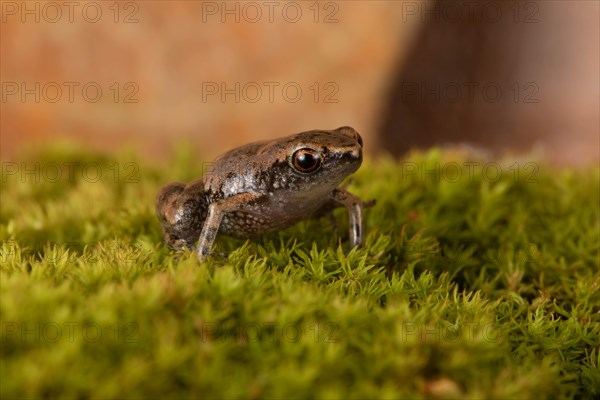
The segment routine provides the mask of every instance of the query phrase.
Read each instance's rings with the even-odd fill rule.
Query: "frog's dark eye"
[[[295,151],[291,156],[291,164],[293,168],[299,172],[304,173],[311,173],[316,171],[320,168],[322,160],[321,156],[319,152],[310,148],[303,148]]]

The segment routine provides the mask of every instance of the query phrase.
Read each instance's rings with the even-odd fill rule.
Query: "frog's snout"
[[[351,138],[358,143],[361,148],[363,147],[363,142],[362,138],[358,132],[354,129],[348,126],[344,126],[339,128],[336,131],[346,136]]]

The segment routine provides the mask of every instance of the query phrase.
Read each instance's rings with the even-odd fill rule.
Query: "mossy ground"
[[[179,152],[171,163],[153,166],[122,155],[119,159],[58,149],[35,156],[39,171],[23,175],[23,168],[35,171],[35,162],[3,164],[1,199],[1,287],[0,308],[2,324],[1,397],[188,398],[196,397],[231,398],[436,398],[599,398],[600,390],[599,169],[557,170],[514,160],[490,164],[466,164],[461,155],[435,150],[397,162],[388,159],[368,160],[355,175],[349,189],[364,199],[377,198],[377,205],[365,212],[367,246],[347,252],[347,243],[336,235],[327,220],[312,220],[259,240],[245,242],[220,236],[217,240],[218,255],[199,265],[194,254],[175,255],[165,248],[154,212],[154,196],[162,184],[174,180],[191,181],[201,174],[202,165],[188,152]],[[346,214],[337,210],[341,237],[347,236]]]

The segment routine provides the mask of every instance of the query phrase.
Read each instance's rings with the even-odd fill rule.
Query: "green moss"
[[[313,220],[256,241],[241,241],[220,236],[215,246],[220,254],[199,265],[194,254],[176,255],[165,249],[154,211],[154,196],[162,184],[175,180],[188,181],[200,176],[203,166],[181,151],[170,164],[151,166],[125,156],[115,159],[60,148],[37,155],[38,173],[22,174],[24,167],[35,171],[34,163],[3,164],[0,223],[2,244],[0,308],[2,324],[1,397],[187,397],[261,398],[265,397],[370,398],[476,398],[597,398],[600,394],[599,169],[557,170],[516,160],[470,165],[462,155],[434,150],[397,162],[389,159],[369,160],[354,177],[350,189],[364,199],[377,198],[378,204],[365,212],[367,242],[364,248],[347,252],[347,241],[336,236],[326,220]],[[342,234],[347,226],[344,210],[336,211]]]

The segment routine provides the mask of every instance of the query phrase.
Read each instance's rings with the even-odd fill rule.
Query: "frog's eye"
[[[321,156],[319,152],[310,148],[302,148],[297,150],[292,154],[291,159],[291,164],[296,171],[303,173],[311,173],[316,171],[320,168],[322,160]]]

